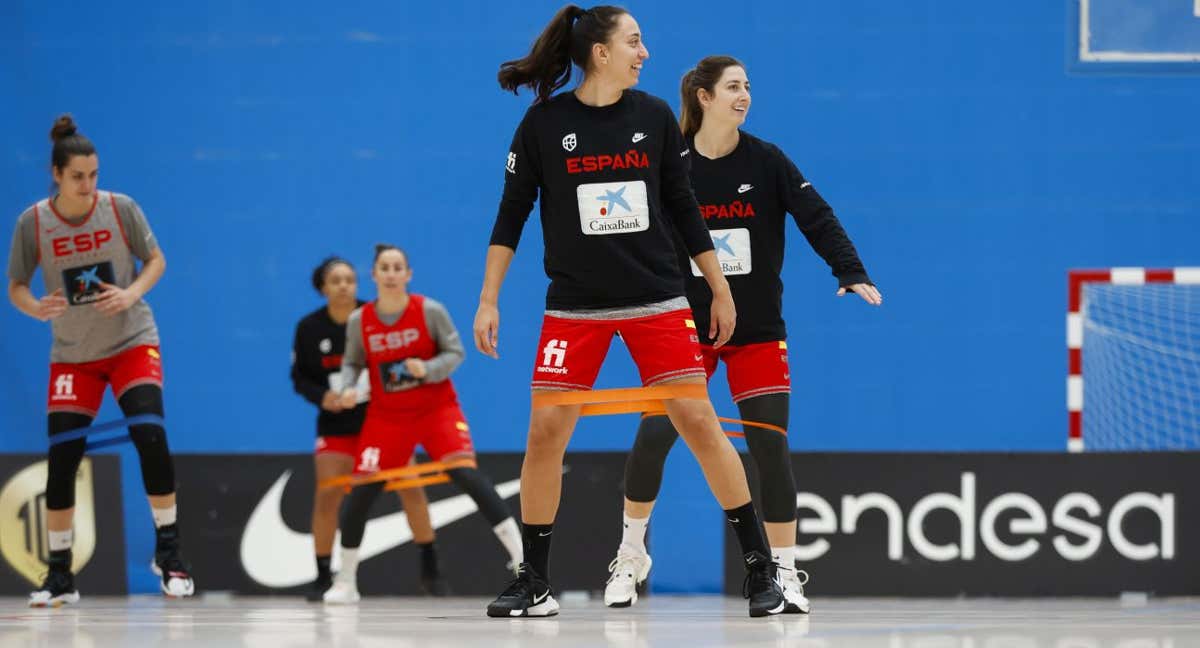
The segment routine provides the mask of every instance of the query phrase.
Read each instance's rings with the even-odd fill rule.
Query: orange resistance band
[[[663,401],[680,398],[708,400],[707,386],[689,383],[637,388],[627,388],[581,391],[537,391],[532,394],[533,409],[565,405],[582,405],[580,416],[586,416],[638,413],[648,416],[667,414]],[[784,428],[770,424],[723,417],[718,417],[719,421],[774,431],[786,436],[787,432]],[[744,438],[744,432],[723,431],[729,437]]]
[[[385,490],[398,490],[436,483],[443,483],[449,479],[445,471],[466,467],[473,468],[478,466],[471,457],[444,462],[431,462],[407,466],[360,475],[345,475],[322,481],[319,485],[321,489],[341,487],[349,489],[355,486],[382,481],[388,484]],[[439,481],[425,481],[435,479]]]

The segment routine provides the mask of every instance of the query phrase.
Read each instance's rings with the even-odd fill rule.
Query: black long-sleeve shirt
[[[675,256],[673,238],[677,233],[690,257],[713,248],[688,179],[689,150],[666,102],[639,91],[627,90],[617,103],[602,107],[585,106],[572,92],[565,92],[530,108],[516,131],[506,165],[506,181],[490,243],[516,249],[522,229],[540,192],[545,272],[551,280],[546,299],[547,309],[566,310],[621,307],[652,303],[683,295],[682,273]]]
[[[830,267],[840,286],[871,282],[855,248],[829,205],[778,147],[739,130],[739,143],[731,153],[713,161],[693,152],[690,178],[736,304],[738,322],[729,344],[737,345],[786,339],[786,329],[782,314],[783,283],[781,278],[784,256],[786,215],[790,213],[811,246]],[[693,267],[687,278],[687,295],[697,320],[697,329],[704,343],[713,343],[707,336],[712,296],[709,286]],[[691,265],[682,251],[678,260],[684,269]],[[694,140],[687,143],[694,149]]]
[[[318,407],[317,436],[336,436],[358,434],[365,416],[366,403],[361,403],[352,410],[335,413],[320,408],[325,393],[331,389],[340,393],[343,386],[331,384],[331,375],[338,381],[346,337],[345,325],[336,323],[330,316],[326,307],[322,306],[301,319],[296,328],[292,355],[291,378],[296,392]]]

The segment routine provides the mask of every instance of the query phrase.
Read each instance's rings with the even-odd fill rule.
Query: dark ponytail
[[[62,171],[69,164],[72,157],[77,156],[89,156],[97,153],[93,144],[88,138],[78,133],[78,128],[70,114],[63,114],[56,119],[50,132],[50,138],[53,143],[51,158],[52,168]]]
[[[706,57],[700,61],[681,78],[681,91],[680,126],[685,138],[693,136],[700,129],[703,118],[703,110],[698,97],[698,90],[702,89],[711,94],[715,92],[716,84],[726,69],[730,67],[745,67],[738,59],[728,56],[719,55]]]
[[[529,53],[523,58],[502,63],[497,76],[502,89],[517,93],[521,86],[530,87],[536,94],[535,103],[547,101],[557,90],[569,83],[573,64],[586,72],[592,47],[595,43],[607,43],[616,27],[619,16],[629,13],[621,7],[604,5],[585,10],[571,3],[559,10],[533,44]]]

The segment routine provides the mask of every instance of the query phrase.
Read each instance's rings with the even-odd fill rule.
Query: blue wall
[[[789,231],[786,304],[794,385],[791,444],[796,450],[1059,450],[1065,441],[1065,272],[1070,267],[1199,265],[1200,209],[1194,196],[1200,163],[1200,86],[1188,76],[1079,73],[1072,56],[1075,20],[1071,3],[1025,0],[1004,6],[925,0],[891,3],[829,2],[629,2],[652,52],[639,87],[677,104],[677,79],[701,55],[730,52],[746,61],[755,91],[747,129],[782,146],[834,206],[887,299],[882,310],[834,296],[835,282],[795,230]],[[287,377],[290,336],[297,317],[319,304],[306,279],[318,258],[335,251],[368,268],[371,243],[386,239],[408,248],[416,274],[413,288],[446,302],[461,331],[470,330],[510,135],[530,100],[501,93],[494,80],[498,62],[521,55],[559,3],[408,3],[124,3],[119,11],[91,1],[71,7],[16,0],[0,3],[0,186],[7,235],[18,213],[47,191],[48,128],[57,112],[70,111],[100,149],[102,187],[130,194],[142,204],[168,258],[168,273],[149,297],[162,331],[172,446],[180,451],[307,451],[312,442],[313,409],[292,393]],[[535,215],[502,294],[501,362],[474,353],[455,377],[480,450],[522,449],[527,391],[545,284]],[[0,451],[42,449],[48,327],[1,307]],[[672,480],[663,516],[712,511],[692,460],[675,456]],[[628,448],[635,422],[625,417],[585,421],[572,441],[574,450]],[[616,347],[599,385],[634,385],[633,363]],[[733,411],[721,379],[714,386],[719,411]],[[680,576],[680,588],[712,588]],[[362,297],[374,294],[364,274]],[[101,418],[118,416],[110,403]]]

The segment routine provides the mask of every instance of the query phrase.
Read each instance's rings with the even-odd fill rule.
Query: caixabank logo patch
[[[127,577],[125,571],[122,510],[120,500],[119,469],[115,455],[83,459],[77,472],[75,485],[74,540],[72,550],[72,571],[78,575],[89,592],[99,594],[124,594]],[[3,455],[0,459],[0,474],[4,482],[0,489],[0,548],[8,573],[0,576],[0,594],[25,594],[34,586],[40,585],[47,570],[48,548],[46,495],[47,461],[33,456]]]
[[[837,454],[793,455],[797,486],[797,563],[814,577],[812,593],[863,595],[1113,595],[1125,590],[1151,591],[1161,594],[1200,594],[1200,561],[1192,548],[1200,538],[1197,508],[1190,497],[1198,484],[1199,453],[1165,453],[1073,455],[1053,453],[989,454]],[[737,563],[727,558],[727,585],[737,573]]]

